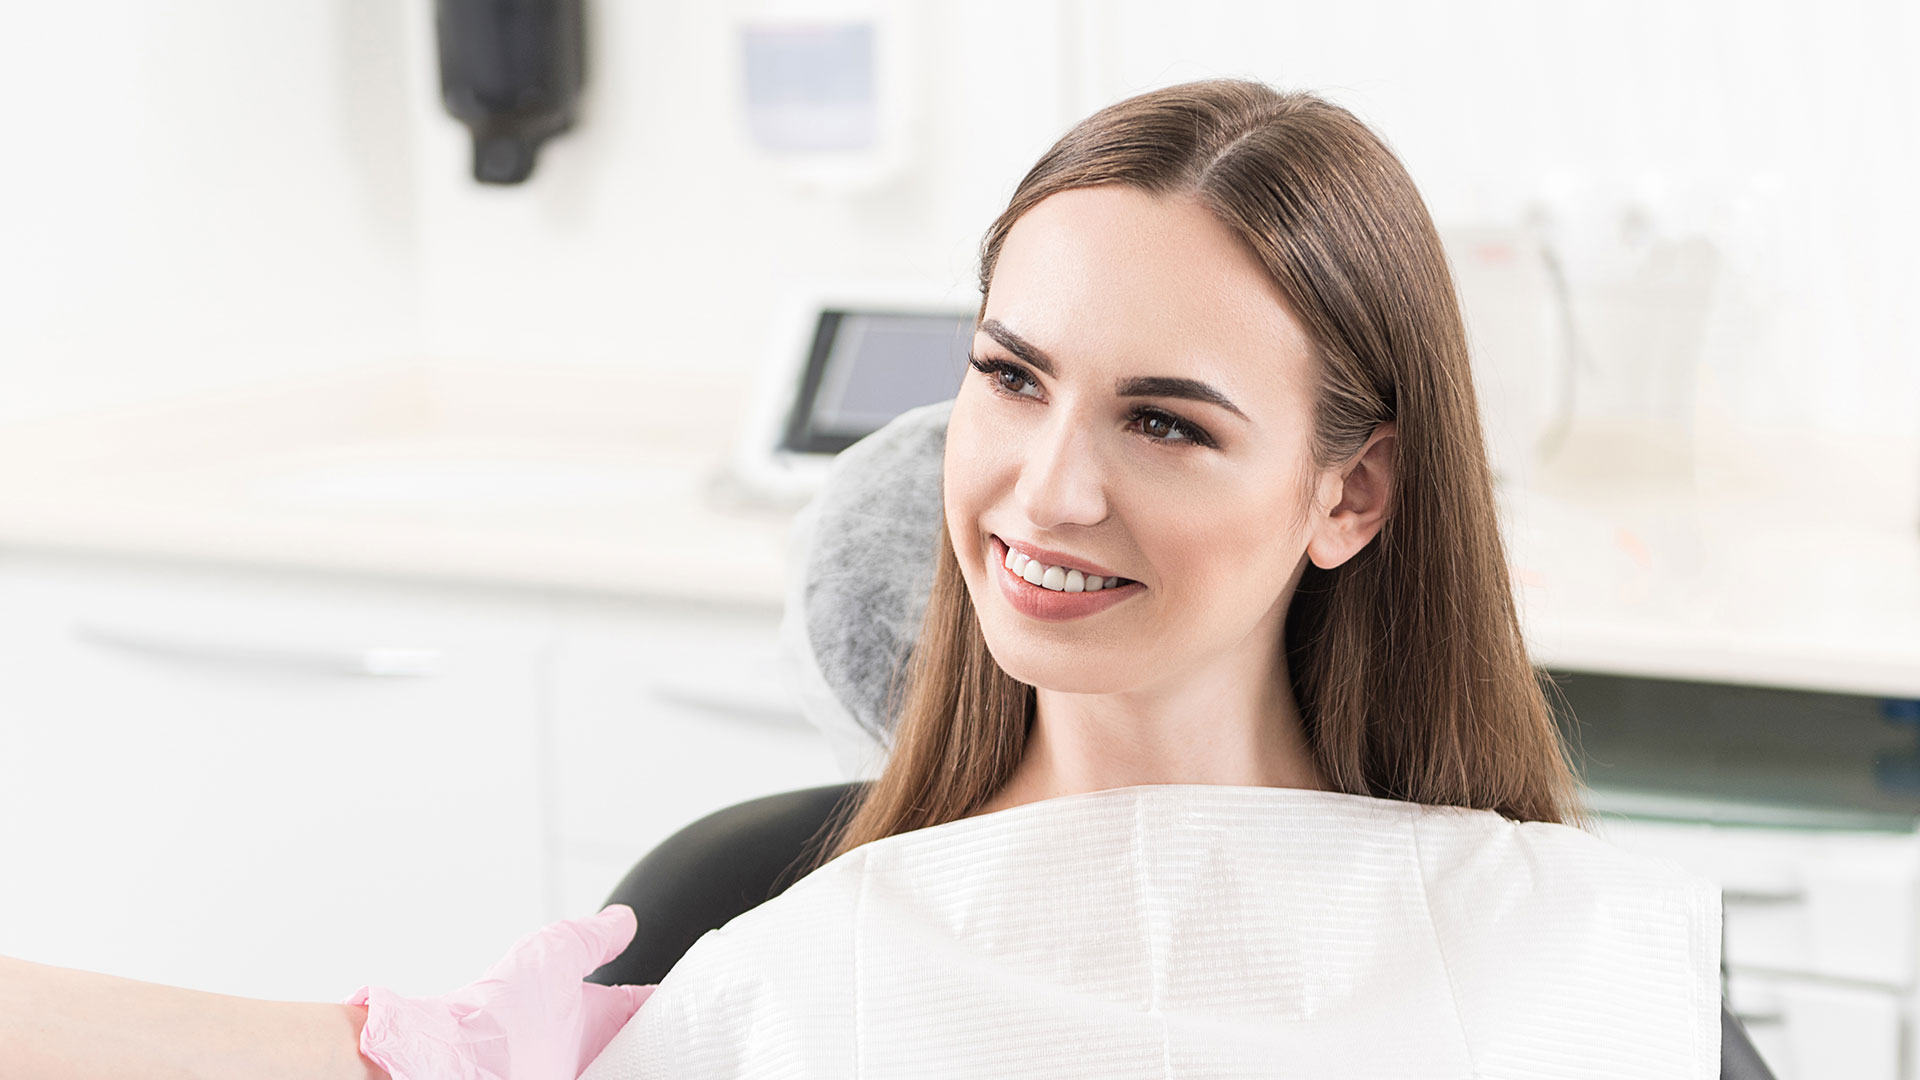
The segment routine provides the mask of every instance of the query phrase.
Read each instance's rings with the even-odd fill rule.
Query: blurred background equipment
[[[467,125],[473,136],[473,177],[484,184],[519,184],[531,176],[540,144],[573,125],[585,71],[585,30],[583,0],[436,0],[435,7],[442,95],[448,111]]]
[[[914,47],[914,5],[904,0],[755,0],[737,14],[738,57],[746,142],[765,169],[804,191],[831,194],[870,191],[900,178],[909,162],[914,89],[908,55]]]
[[[1554,253],[1533,229],[1513,226],[1453,226],[1442,233],[1459,295],[1491,466],[1498,482],[1509,488],[1524,488],[1532,478],[1534,463],[1552,454],[1571,421],[1578,374],[1574,365],[1576,342],[1570,322],[1570,299]]]
[[[740,444],[719,484],[741,499],[794,508],[817,491],[836,454],[909,409],[952,398],[960,387],[973,337],[977,300],[967,292],[928,284],[822,281],[791,291],[781,302]]]

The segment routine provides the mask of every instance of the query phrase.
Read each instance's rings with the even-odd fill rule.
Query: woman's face
[[[1108,184],[1053,194],[1018,219],[1000,250],[972,357],[995,371],[968,369],[949,421],[944,464],[945,520],[990,652],[1020,682],[1071,693],[1105,693],[1164,684],[1278,645],[1288,601],[1316,534],[1309,500],[1331,492],[1315,472],[1315,492],[1305,495],[1312,376],[1308,340],[1252,251],[1200,206]],[[1002,540],[1017,548],[1043,548],[1138,583],[1120,587],[1099,610],[1062,619],[1038,616],[1017,605],[1019,583],[1004,565]],[[1149,385],[1144,396],[1121,393],[1130,381],[1187,380],[1218,395],[1211,403]],[[1097,596],[1065,594],[1038,602],[1082,606]]]

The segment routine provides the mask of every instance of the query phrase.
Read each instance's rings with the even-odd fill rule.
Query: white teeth
[[[1009,546],[1004,563],[1006,568],[1033,584],[1051,590],[1071,593],[1084,591],[1090,592],[1113,586],[1122,579],[1086,574],[1077,569],[1068,570],[1057,566],[1045,566]]]

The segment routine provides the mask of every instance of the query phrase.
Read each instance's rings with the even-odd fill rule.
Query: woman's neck
[[[1026,803],[1079,793],[1146,784],[1205,784],[1326,789],[1327,785],[1306,742],[1289,689],[1241,710],[1219,708],[1224,702],[1180,712],[1160,712],[1106,696],[1061,694],[1037,690],[1035,718],[1022,761],[1008,781],[976,813],[987,813]]]

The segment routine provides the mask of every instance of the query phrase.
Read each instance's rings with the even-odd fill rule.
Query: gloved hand
[[[382,987],[361,987],[343,1003],[369,1007],[360,1041],[361,1053],[397,1080],[575,1080],[652,993],[655,984],[611,986],[584,983],[584,977],[622,952],[637,930],[633,909],[616,903],[596,915],[557,922],[524,937],[478,981],[444,996],[406,999]]]

